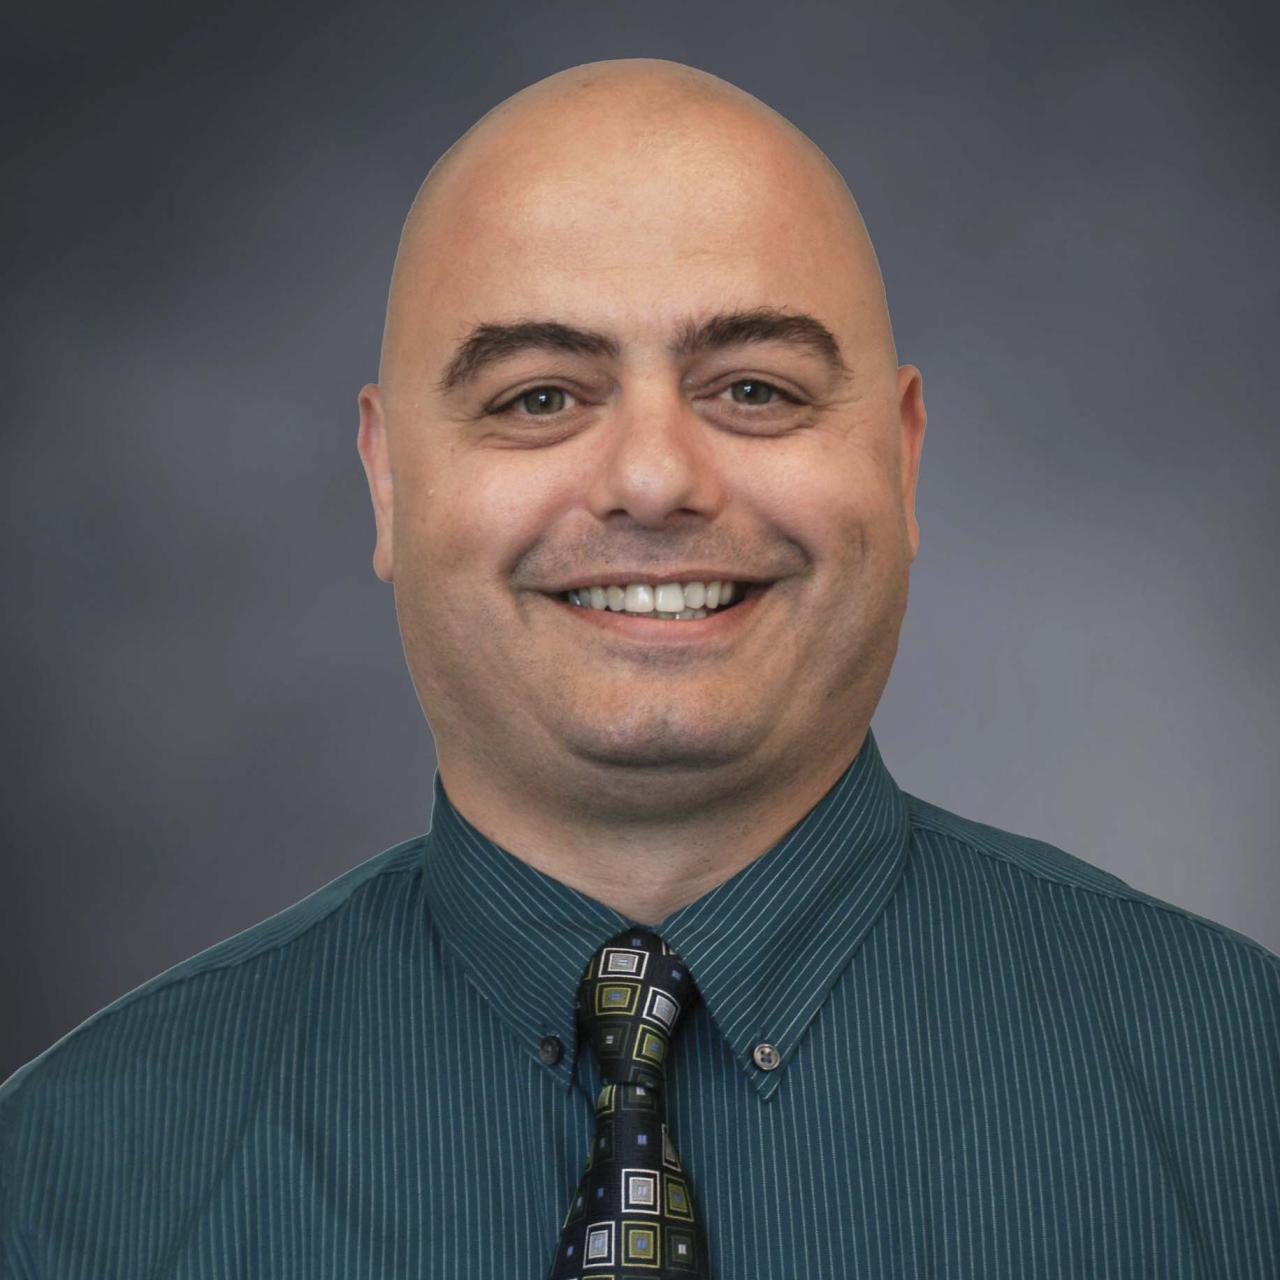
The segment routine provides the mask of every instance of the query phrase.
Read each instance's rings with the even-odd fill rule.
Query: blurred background
[[[402,655],[391,588],[373,574],[374,520],[356,445],[358,388],[375,379],[387,289],[402,218],[437,156],[497,101],[555,70],[599,58],[656,56],[688,63],[732,81],[788,117],[826,151],[851,185],[880,256],[900,359],[922,368],[928,421],[917,500],[922,539],[896,665],[872,728],[902,789],[974,819],[1050,842],[1160,897],[1280,949],[1280,666],[1276,569],[1280,443],[1265,375],[1278,337],[1275,32],[1260,8],[907,4],[585,3],[388,7],[47,4],[21,0],[2,16],[10,182],[0,215],[6,264],[2,500],[4,830],[0,868],[0,1079],[146,978],[292,904],[350,867],[429,827],[434,751]]]

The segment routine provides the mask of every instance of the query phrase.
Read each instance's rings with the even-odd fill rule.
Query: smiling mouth
[[[681,609],[659,608],[660,604],[673,605],[671,590],[640,585],[584,588],[558,593],[554,598],[577,608],[599,612],[612,612],[623,616],[668,621],[692,621],[729,611],[764,592],[772,584],[765,582],[712,583],[710,588],[698,583],[699,590],[682,592]]]

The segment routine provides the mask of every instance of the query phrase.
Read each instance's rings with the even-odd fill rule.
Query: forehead
[[[677,143],[623,145],[621,138],[576,138],[570,146],[555,132],[505,139],[488,147],[481,161],[460,168],[448,192],[418,227],[415,263],[405,296],[429,346],[443,348],[476,318],[531,314],[564,315],[626,333],[650,326],[665,341],[671,321],[694,312],[770,304],[812,311],[837,328],[854,303],[860,275],[852,228],[828,174],[783,138],[717,135],[714,131]]]

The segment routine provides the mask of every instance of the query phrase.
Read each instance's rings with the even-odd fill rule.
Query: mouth
[[[570,617],[599,631],[632,641],[653,645],[683,648],[690,645],[704,645],[719,640],[727,641],[740,630],[754,614],[774,582],[734,582],[729,597],[722,602],[718,591],[715,604],[708,608],[706,598],[700,606],[692,607],[693,600],[684,599],[685,608],[678,611],[657,609],[654,593],[633,592],[620,598],[618,589],[609,590],[602,605],[598,588],[548,594],[546,598],[558,604]]]
[[[678,583],[657,588],[644,584],[636,584],[626,587],[586,587],[557,593],[553,598],[578,609],[654,620],[680,622],[694,621],[737,608],[763,593],[773,583],[750,581],[725,581],[708,584],[698,583],[682,589]]]

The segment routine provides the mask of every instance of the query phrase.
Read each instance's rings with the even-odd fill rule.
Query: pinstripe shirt
[[[707,1232],[715,1280],[830,1280],[897,1277],[1262,1280],[1280,1275],[1280,958],[1250,938],[1147,895],[1058,847],[957,816],[899,790],[869,733],[856,759],[804,819],[756,861],[655,926],[694,976],[703,999],[685,1015],[668,1062],[667,1117]],[[577,979],[597,946],[632,920],[531,867],[485,837],[452,806],[436,774],[431,831],[380,853],[288,909],[164,972],[86,1020],[0,1087],[0,1276],[51,1279],[542,1280],[591,1144],[599,1068],[573,1022]]]

